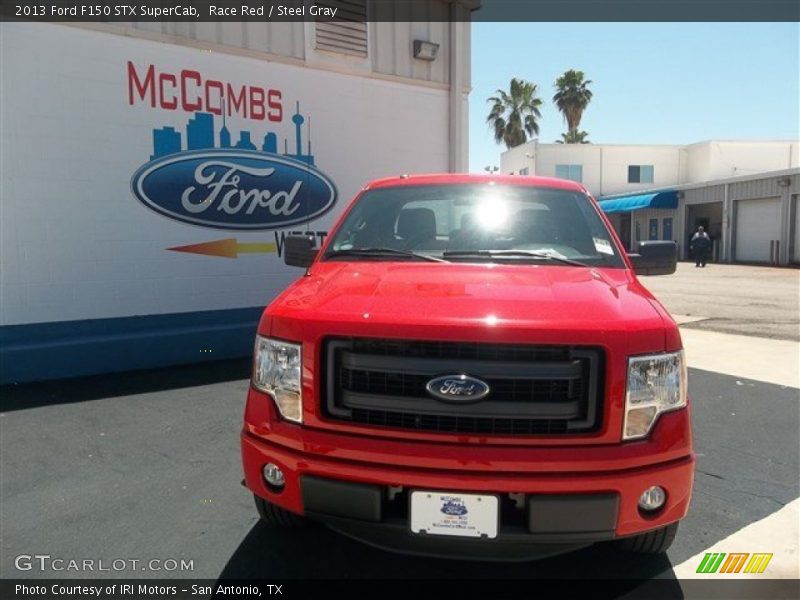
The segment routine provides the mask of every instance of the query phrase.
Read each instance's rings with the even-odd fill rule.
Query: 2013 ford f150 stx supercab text
[[[311,518],[367,543],[404,552],[465,558],[530,559],[610,540],[633,552],[658,553],[667,550],[690,503],[694,471],[685,358],[677,325],[659,302],[641,285],[634,273],[667,274],[676,270],[675,242],[642,242],[636,254],[627,255],[599,207],[580,184],[556,179],[506,176],[420,175],[378,180],[362,188],[319,250],[305,235],[286,238],[284,261],[308,270],[267,307],[259,324],[241,442],[246,485],[254,494],[263,521],[291,527]]]

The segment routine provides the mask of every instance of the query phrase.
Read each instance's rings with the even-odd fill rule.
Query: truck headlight
[[[274,400],[279,412],[284,419],[298,423],[302,423],[301,362],[301,345],[268,338],[260,336],[256,336],[252,385],[256,388],[270,395]]]
[[[687,406],[687,369],[683,350],[674,353],[629,357],[624,429],[623,440],[646,437],[660,414]]]

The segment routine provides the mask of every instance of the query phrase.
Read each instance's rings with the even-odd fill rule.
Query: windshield
[[[595,266],[624,267],[604,223],[585,194],[573,191],[527,186],[481,184],[406,186],[379,188],[364,193],[337,231],[326,253],[326,258],[374,260],[408,260],[422,256],[469,261],[533,261],[552,260],[554,264],[568,265],[577,262]]]

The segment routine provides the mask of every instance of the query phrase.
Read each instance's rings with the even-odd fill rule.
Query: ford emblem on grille
[[[489,394],[490,390],[489,385],[479,379],[468,376],[464,374],[458,375],[447,375],[438,377],[431,380],[426,384],[426,389],[430,395],[437,399],[445,402],[458,403],[468,403],[477,402]]]

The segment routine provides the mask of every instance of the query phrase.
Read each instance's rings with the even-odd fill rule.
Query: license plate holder
[[[456,492],[417,490],[410,493],[409,523],[412,533],[429,535],[493,539],[497,537],[499,526],[499,499],[497,495],[472,494]]]

